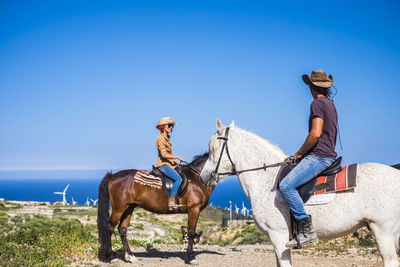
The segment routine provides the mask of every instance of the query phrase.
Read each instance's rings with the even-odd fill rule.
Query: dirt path
[[[276,266],[274,253],[271,246],[253,245],[248,245],[233,247],[224,247],[205,245],[200,245],[195,248],[196,259],[198,264],[195,266],[215,266],[219,267],[244,266],[248,267],[259,266]],[[311,251],[293,252],[292,257],[293,266],[322,266],[326,267],[335,266],[345,267],[350,266],[377,267],[383,265],[379,255],[367,255],[361,256],[357,251],[347,252],[349,254],[331,255],[310,255]],[[141,248],[134,251],[136,258],[136,263],[127,263],[119,259],[112,260],[110,264],[101,263],[95,260],[90,263],[93,264],[103,266],[190,266],[184,264],[185,251],[181,251],[182,246],[176,245],[160,245],[147,251]]]

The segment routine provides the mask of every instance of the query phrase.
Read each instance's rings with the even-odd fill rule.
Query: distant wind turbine
[[[247,216],[248,214],[248,209],[244,206],[244,202],[242,200],[242,215]]]
[[[87,200],[85,204],[86,206],[90,206],[89,198],[87,196]]]
[[[95,200],[91,199],[90,199],[93,203],[93,205],[97,205],[97,203],[98,199]]]
[[[235,205],[235,211],[238,215],[239,213],[239,209],[241,208],[237,207],[236,203]]]
[[[71,197],[72,199],[72,205],[76,205],[77,203],[78,202],[74,201],[73,197]]]
[[[54,194],[58,194],[63,195],[63,199],[62,204],[65,205],[67,204],[66,197],[65,197],[67,189],[68,189],[69,185],[69,183],[66,188],[65,188],[63,192],[54,192]]]

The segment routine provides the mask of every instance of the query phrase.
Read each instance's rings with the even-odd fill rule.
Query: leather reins
[[[217,182],[219,181],[219,176],[222,175],[238,175],[238,174],[251,171],[262,170],[262,168],[265,172],[267,168],[276,167],[277,167],[288,164],[293,164],[293,157],[289,157],[287,158],[282,162],[272,164],[268,165],[265,164],[261,167],[254,168],[241,170],[236,170],[235,166],[230,156],[228,146],[228,136],[230,128],[231,127],[227,127],[225,132],[225,136],[223,137],[217,137],[217,139],[219,139],[224,140],[224,141],[216,168],[211,174],[210,180],[212,179]],[[220,173],[218,171],[224,150],[226,150],[227,155],[229,160],[233,167],[233,171]]]

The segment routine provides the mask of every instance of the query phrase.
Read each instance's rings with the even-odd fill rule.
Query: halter
[[[221,175],[237,175],[244,172],[260,170],[263,169],[265,172],[267,168],[276,167],[277,167],[288,164],[293,164],[293,157],[289,157],[287,158],[282,162],[266,165],[265,164],[261,167],[254,168],[236,171],[236,169],[234,164],[230,156],[228,146],[228,136],[230,128],[231,127],[227,127],[225,132],[225,136],[223,137],[217,137],[217,139],[219,139],[224,140],[224,141],[216,168],[211,174],[210,179],[208,182],[208,185],[212,179],[213,180],[217,183],[218,183],[220,174]],[[219,173],[218,171],[224,150],[226,150],[227,155],[233,168],[233,171],[229,172]]]

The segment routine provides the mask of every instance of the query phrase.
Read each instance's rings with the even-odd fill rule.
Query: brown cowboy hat
[[[305,84],[309,85],[312,84],[319,87],[327,88],[331,87],[333,82],[333,78],[332,75],[327,76],[324,70],[316,70],[312,71],[311,75],[309,76],[306,74],[303,75],[302,78]]]

